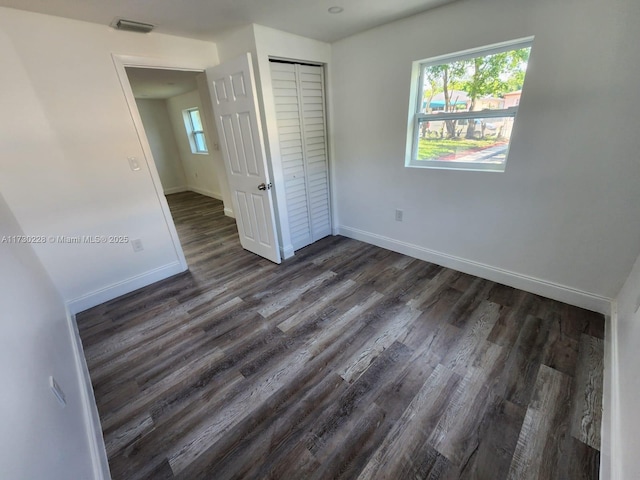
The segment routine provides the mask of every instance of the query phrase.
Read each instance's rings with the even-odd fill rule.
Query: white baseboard
[[[227,216],[235,219],[235,215],[232,209],[230,208],[226,208],[225,206],[224,210],[224,214]]]
[[[619,377],[618,348],[618,321],[617,302],[613,301],[611,309],[611,316],[607,320],[605,334],[603,404],[603,411],[601,431],[600,480],[622,480],[622,475],[620,470],[622,463],[620,438],[621,424],[619,404],[619,390],[620,386]]]
[[[197,187],[192,186],[188,186],[186,190],[201,194],[207,196],[214,198],[218,200],[222,200],[222,198],[221,194],[205,189],[204,189]]]
[[[80,312],[143,287],[177,274],[185,271],[188,268],[177,261],[155,269],[92,292],[67,302],[67,309],[74,315]]]
[[[81,340],[74,315],[67,311],[67,320],[73,351],[74,360],[76,365],[77,379],[79,383],[83,406],[82,407],[87,437],[89,444],[92,461],[94,476],[94,480],[107,480],[111,479],[108,462],[108,458],[102,433],[102,430],[91,381],[85,357]]]
[[[339,226],[338,234],[368,243],[416,258],[440,265],[539,295],[610,316],[612,299],[533,277],[505,270],[488,265],[436,251],[376,234],[345,226]]]
[[[280,248],[281,258],[285,260],[290,258],[294,256],[294,249],[293,247],[290,243],[289,245],[281,246]]]
[[[178,186],[174,187],[163,189],[164,196],[165,195],[169,195],[171,194],[184,192],[188,191],[188,190],[187,186]]]

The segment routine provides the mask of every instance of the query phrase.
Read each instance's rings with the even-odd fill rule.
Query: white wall
[[[199,70],[218,63],[216,44],[152,33],[147,35],[116,31],[108,27],[0,7],[0,57],[4,60],[0,75],[0,169],[0,189],[27,234],[60,235],[124,235],[142,240],[145,250],[135,254],[130,244],[38,245],[35,250],[65,300],[78,308],[84,308],[181,270],[179,245],[174,244],[171,224],[163,209],[164,199],[152,180],[153,163],[147,164],[111,54],[140,56]],[[131,171],[127,157],[137,157],[143,167],[138,171]]]
[[[256,46],[254,30],[254,25],[247,25],[236,29],[230,30],[215,38],[218,51],[219,59],[221,63],[235,58],[241,56],[247,52],[251,53],[255,61],[256,51]],[[254,62],[254,68],[257,68],[257,64]]]
[[[613,478],[625,479],[640,478],[640,462],[637,455],[640,450],[640,438],[638,434],[640,430],[640,417],[637,413],[638,400],[640,396],[640,376],[637,371],[640,363],[640,255],[636,261],[629,276],[617,298],[617,315],[614,319],[613,356],[613,411],[611,420],[612,426],[612,465],[618,468],[618,476]]]
[[[640,21],[640,4],[634,0],[535,1],[489,0],[478,2],[463,0],[344,39],[332,45],[333,126],[335,181],[340,232],[539,293],[596,310],[607,311],[610,299],[616,295],[640,249],[640,223],[638,219],[640,165],[635,103],[640,67],[637,26]],[[404,168],[404,162],[411,65],[412,61],[531,35],[536,35],[506,170],[504,174]],[[395,222],[394,211],[404,209],[404,222]]]
[[[172,125],[167,108],[167,102],[162,99],[146,99],[138,98],[136,102],[153,155],[153,159],[157,169],[162,185],[165,194],[183,191],[187,190],[187,183]]]
[[[90,426],[85,422],[88,405],[85,401],[82,382],[74,354],[73,336],[63,302],[30,245],[7,242],[5,236],[22,236],[23,232],[2,196],[0,194],[0,234],[4,239],[0,245],[0,299],[2,311],[0,358],[0,369],[3,385],[0,394],[0,468],[4,479],[79,479],[102,478],[92,464],[92,447],[90,437]],[[49,389],[49,375],[53,375],[66,396],[67,405],[62,407]]]
[[[188,136],[185,127],[183,111],[190,108],[197,108],[203,113],[203,105],[198,90],[190,92],[167,99],[167,106],[185,175],[188,189],[206,195],[222,199],[219,177],[225,175],[221,152],[216,147],[218,140],[212,137],[205,115],[200,115],[205,129],[205,137],[209,153],[192,153]]]

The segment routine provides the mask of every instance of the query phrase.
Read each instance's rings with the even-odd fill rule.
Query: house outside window
[[[185,125],[192,153],[197,153],[204,154],[208,153],[204,132],[199,110],[198,108],[191,108],[183,111]]]
[[[414,62],[413,68],[414,76],[409,114],[406,167],[475,170],[501,172],[505,170],[510,141],[518,110],[533,38],[527,38],[430,59]]]

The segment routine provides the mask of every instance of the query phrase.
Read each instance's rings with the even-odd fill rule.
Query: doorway
[[[186,189],[215,197],[211,188],[193,185],[201,174],[191,165],[166,161],[171,155],[170,151],[180,151],[180,140],[192,150],[182,147],[182,156],[201,155],[224,157],[219,163],[225,166],[217,171],[225,171],[225,176],[217,175],[218,186],[225,205],[225,215],[228,211],[238,213],[237,228],[243,248],[280,264],[279,240],[276,231],[274,207],[264,142],[261,127],[259,102],[250,54],[246,53],[237,58],[206,69],[206,76],[201,69],[187,69],[175,66],[167,68],[153,64],[151,59],[143,59],[114,55],[114,60],[157,194],[178,255],[186,269],[186,260],[165,195],[165,187],[160,177],[161,171],[169,193]],[[137,87],[135,78],[136,74],[141,84],[158,75],[158,70],[170,70],[162,81],[162,89],[177,85],[179,80],[192,81],[187,72],[196,72],[197,93],[193,97],[201,102],[183,104],[170,98],[152,98],[152,93],[141,93],[134,95],[132,84]],[[161,110],[165,112],[164,130],[172,130],[176,136],[173,148],[164,134],[147,135],[142,117],[148,113]],[[158,141],[154,148],[168,150],[157,155],[165,161],[154,164],[151,142],[155,137]],[[216,154],[210,148],[219,151],[216,135],[218,131],[223,154]],[[157,102],[150,104],[147,100],[160,100],[165,102],[164,107]],[[211,129],[215,117],[216,130]],[[209,173],[206,179],[211,180],[214,175]],[[186,75],[175,74],[177,69]],[[211,138],[205,138],[208,129]],[[189,96],[189,92],[180,95]]]
[[[219,217],[223,208],[221,185],[225,173],[221,158],[216,154],[219,150],[215,132],[205,119],[208,98],[202,99],[198,87],[198,77],[204,75],[202,72],[126,67],[127,74],[162,187],[163,193],[167,200],[187,262],[192,267],[197,260],[189,247],[194,237],[191,232],[206,228],[211,219]],[[215,242],[218,234],[211,229],[211,243]],[[191,216],[190,211],[198,212]],[[234,222],[228,222],[235,227]]]
[[[213,123],[210,101],[203,69],[177,65],[157,65],[157,60],[114,55],[114,61],[145,157],[147,166],[169,231],[172,237],[175,250],[183,270],[188,268],[182,245],[166,196],[184,192],[195,192],[221,203],[225,216],[234,217],[228,196],[224,164],[219,151],[217,136]],[[194,133],[199,136],[199,149],[191,149],[191,142]],[[201,123],[194,126],[192,119],[196,111]]]

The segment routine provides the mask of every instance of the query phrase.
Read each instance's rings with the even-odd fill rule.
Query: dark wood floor
[[[342,237],[329,237],[297,252],[296,257],[278,266],[240,249],[234,221],[224,216],[221,202],[189,192],[168,197],[191,271],[84,312],[77,317],[99,409],[113,479],[219,479],[236,478],[313,479],[354,478],[363,479],[587,479],[598,478],[602,385],[604,320],[603,316]]]

